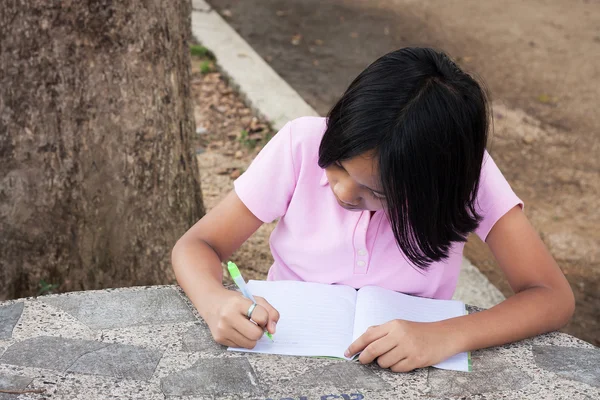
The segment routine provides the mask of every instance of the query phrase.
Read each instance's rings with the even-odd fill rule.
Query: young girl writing
[[[347,356],[362,351],[359,359],[363,364],[376,360],[381,367],[400,372],[433,365],[457,353],[506,343],[564,327],[574,311],[574,298],[568,282],[523,213],[521,203],[485,149],[490,125],[487,100],[479,84],[442,53],[426,48],[404,48],[381,57],[360,74],[325,118],[307,117],[289,122],[263,149],[245,173],[235,183],[235,190],[198,222],[174,246],[172,260],[177,279],[209,327],[215,340],[223,345],[253,348],[265,329],[274,334],[280,314],[262,298],[257,298],[258,307],[238,293],[222,287],[222,263],[262,224],[280,218],[270,240],[274,263],[269,271],[268,280],[297,280],[354,286],[374,285],[417,296],[450,300],[457,283],[465,240],[472,231],[487,243],[516,294],[489,310],[432,324],[396,320],[371,328],[348,347]]]

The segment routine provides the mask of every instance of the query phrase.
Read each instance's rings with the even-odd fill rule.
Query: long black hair
[[[352,83],[328,114],[327,128],[319,148],[319,166],[324,169],[337,161],[346,160],[375,149],[386,206],[386,211],[398,246],[409,260],[416,266],[423,269],[432,263],[446,258],[453,242],[464,242],[470,232],[475,230],[482,218],[476,211],[476,200],[482,163],[487,139],[490,114],[486,93],[474,78],[462,71],[445,53],[427,48],[404,48],[385,55],[366,68]]]

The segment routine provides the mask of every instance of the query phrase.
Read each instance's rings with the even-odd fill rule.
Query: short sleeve
[[[291,129],[292,123],[288,122],[267,144],[256,157],[248,168],[234,183],[235,192],[248,209],[258,218],[265,223],[271,222],[285,214],[295,189],[297,178],[293,159]]]
[[[485,241],[489,233],[497,221],[509,211],[517,205],[524,207],[523,203],[520,198],[516,195],[491,157],[486,151],[484,156],[477,199],[477,209],[479,213],[483,218],[475,233],[479,236],[481,240]]]

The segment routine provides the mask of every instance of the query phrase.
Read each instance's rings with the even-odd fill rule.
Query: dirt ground
[[[527,215],[567,276],[576,295],[577,307],[575,317],[564,331],[600,346],[600,146],[599,137],[600,115],[596,110],[600,102],[600,0],[562,2],[538,0],[498,2],[388,0],[363,2],[356,0],[208,0],[253,47],[257,52],[321,114],[325,114],[351,80],[368,64],[384,53],[403,46],[420,45],[444,49],[467,70],[484,79],[494,103],[494,133],[489,145],[490,152],[517,193],[525,202]],[[512,292],[485,244],[474,238],[467,244],[466,255],[508,297]],[[264,273],[270,256],[263,251],[269,226],[239,252],[249,267],[259,275]],[[232,183],[226,175],[207,176],[212,170],[204,164],[217,165],[229,162],[221,150],[203,153],[203,182],[206,202],[210,207],[211,180]],[[232,159],[232,165],[242,166],[254,153],[245,149],[242,159]],[[235,131],[248,122],[234,119]]]
[[[244,171],[261,148],[262,144],[273,134],[269,126],[256,119],[249,108],[244,105],[236,92],[232,91],[226,81],[219,72],[214,71],[214,64],[210,68],[213,72],[201,73],[201,66],[207,59],[192,58],[192,93],[195,103],[196,135],[193,141],[199,164],[204,205],[208,212],[233,188],[233,180]],[[267,272],[273,261],[270,251],[268,239],[276,224],[264,224],[230,259],[239,265],[246,279],[265,279]],[[228,273],[223,274],[227,281]]]

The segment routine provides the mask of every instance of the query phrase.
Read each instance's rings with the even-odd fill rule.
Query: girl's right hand
[[[275,333],[276,324],[280,316],[278,311],[274,308],[262,297],[254,296],[257,305],[252,313],[252,321],[249,320],[246,314],[252,304],[252,301],[244,297],[239,293],[234,291],[225,289],[212,299],[213,304],[218,304],[217,308],[213,309],[205,319],[216,342],[222,345],[252,349],[263,335],[265,328],[271,335]]]

